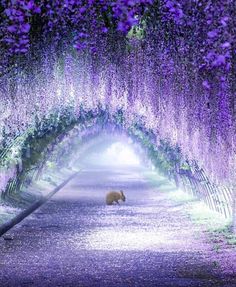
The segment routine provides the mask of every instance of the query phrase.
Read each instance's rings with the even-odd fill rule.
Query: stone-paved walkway
[[[151,186],[147,179],[143,178],[140,170],[121,170],[95,169],[83,170],[78,176],[48,202],[5,235],[5,240],[0,238],[0,286],[43,286],[103,286],[158,286],[162,287],[181,286],[231,287],[236,286],[235,274],[232,270],[233,266],[227,266],[222,255],[224,269],[231,268],[231,275],[220,268],[221,262],[215,262],[215,251],[202,227],[193,224],[184,210],[182,204],[171,201],[166,194]],[[118,206],[105,206],[105,193],[110,189],[123,189],[127,197],[127,202]],[[168,186],[168,182],[162,181],[159,187]]]

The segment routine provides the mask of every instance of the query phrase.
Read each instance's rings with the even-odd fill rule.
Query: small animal
[[[118,191],[120,192],[116,191],[112,191],[108,193],[107,192],[106,199],[106,204],[108,205],[112,205],[114,201],[115,202],[118,204],[119,204],[119,200],[122,200],[124,203],[126,199],[124,194],[122,190]]]

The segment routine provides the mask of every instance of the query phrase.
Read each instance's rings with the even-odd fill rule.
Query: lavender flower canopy
[[[127,126],[139,118],[144,126],[154,132],[158,139],[168,139],[173,145],[177,144],[186,158],[197,161],[207,172],[214,181],[230,184],[235,180],[236,163],[235,150],[235,95],[236,39],[235,22],[236,16],[235,1],[231,0],[220,1],[170,0],[155,1],[151,0],[89,0],[85,1],[67,0],[44,1],[30,0],[0,0],[0,40],[1,50],[0,59],[1,137],[13,137],[22,133],[34,122],[36,113],[38,118],[43,118],[56,110],[71,106],[77,115],[82,105],[87,109],[96,110],[97,106],[109,107],[111,113],[122,108],[126,119]]]

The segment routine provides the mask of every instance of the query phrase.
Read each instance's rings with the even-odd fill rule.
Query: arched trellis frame
[[[14,140],[1,151],[0,158],[1,170],[5,169],[5,186],[2,184],[2,198],[6,200],[9,197],[13,197],[21,192],[22,187],[28,185],[40,176],[48,160],[52,160],[57,164],[63,165],[61,154],[63,151],[64,164],[73,153],[73,141],[78,149],[78,137],[80,140],[80,146],[90,141],[99,135],[102,131],[110,129],[119,133],[124,132],[136,142],[141,145],[152,162],[157,169],[171,180],[179,187],[205,202],[211,209],[221,213],[227,218],[231,218],[233,214],[233,193],[231,189],[226,186],[220,186],[210,181],[203,169],[199,167],[196,161],[190,161],[183,157],[179,146],[173,146],[166,140],[158,139],[152,130],[144,127],[140,118],[137,117],[133,123],[128,125],[126,124],[123,111],[120,109],[113,113],[106,109],[99,106],[95,109],[86,111],[81,107],[79,116],[75,115],[70,109],[66,110],[62,113],[56,112],[43,120],[38,122],[26,132]],[[17,146],[18,152],[15,157],[7,160],[9,154],[12,154]],[[9,177],[6,176],[9,172]]]

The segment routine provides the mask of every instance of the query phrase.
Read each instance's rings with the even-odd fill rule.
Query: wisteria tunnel
[[[208,286],[231,287],[236,286],[236,113],[236,4],[234,0],[106,0],[54,0],[0,0],[0,247],[0,286]]]

